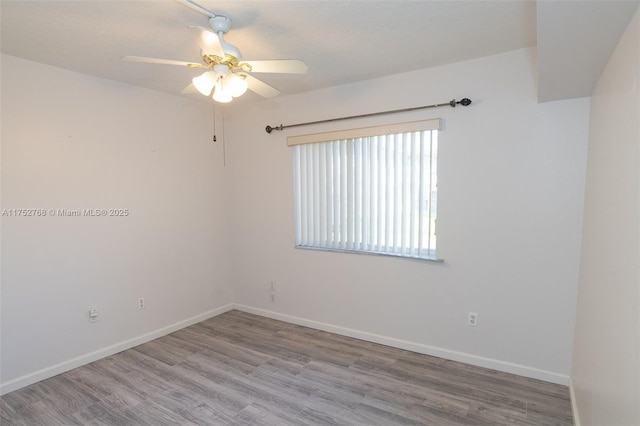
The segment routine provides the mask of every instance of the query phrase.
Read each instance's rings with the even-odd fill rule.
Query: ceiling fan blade
[[[248,85],[248,89],[249,89],[256,93],[265,98],[271,98],[279,95],[280,91],[258,79],[250,75],[248,75],[244,78]]]
[[[197,35],[197,39],[200,46],[204,55],[213,55],[222,58],[226,57],[220,40],[217,34],[203,27],[195,26],[188,27]]]
[[[307,65],[302,60],[259,60],[257,61],[243,61],[251,66],[251,72],[264,73],[279,73],[302,74],[306,73],[308,69]]]
[[[190,0],[175,0],[177,1],[185,6],[190,8],[193,10],[211,18],[215,17],[216,15],[215,14],[194,2]]]
[[[122,59],[126,61],[147,63],[156,64],[174,65],[181,66],[186,66],[192,68],[208,68],[201,64],[197,63],[182,61],[162,59],[145,57],[135,56],[124,56]]]

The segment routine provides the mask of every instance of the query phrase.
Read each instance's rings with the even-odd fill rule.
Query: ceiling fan
[[[201,51],[202,63],[190,62],[135,56],[123,56],[124,60],[136,62],[183,66],[191,68],[206,69],[204,73],[192,79],[193,86],[201,93],[206,96],[212,95],[214,100],[225,103],[244,94],[248,89],[266,98],[270,98],[279,95],[279,90],[256,78],[250,73],[278,73],[303,74],[307,72],[307,65],[302,60],[270,60],[244,61],[238,48],[225,41],[224,37],[231,28],[231,19],[222,15],[217,15],[194,2],[190,0],[175,0],[182,4],[209,17],[208,21],[211,29],[204,28],[199,26],[188,27],[197,34]]]

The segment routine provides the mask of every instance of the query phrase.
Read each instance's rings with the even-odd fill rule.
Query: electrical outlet
[[[271,294],[270,298],[271,302],[271,303],[275,303],[275,294]]]
[[[474,312],[469,312],[468,315],[468,325],[471,326],[477,326],[478,320],[478,314]]]
[[[89,322],[92,323],[97,322],[98,320],[99,312],[97,307],[93,307],[89,309]]]
[[[274,281],[270,281],[270,290],[271,292],[275,292],[276,291],[275,287],[275,283]]]
[[[138,310],[144,310],[145,308],[145,302],[144,298],[138,298],[137,300],[138,306]]]

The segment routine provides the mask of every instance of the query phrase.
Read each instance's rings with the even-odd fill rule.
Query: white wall
[[[525,50],[298,95],[226,107],[225,126],[228,167],[222,168],[222,143],[211,144],[210,106],[2,55],[2,208],[129,208],[128,218],[2,218],[2,391],[7,391],[64,369],[220,311],[236,303],[239,308],[389,344],[566,384],[570,372],[581,230],[589,99],[537,104],[534,49]],[[470,107],[444,108],[339,123],[347,127],[441,116],[446,124],[440,138],[439,256],[446,262],[438,263],[294,249],[291,150],[285,146],[286,135],[326,130],[335,126],[316,126],[266,134],[263,127],[448,101],[466,96],[474,101]],[[100,322],[89,325],[87,311],[93,305],[100,307]],[[467,311],[479,312],[479,327],[466,326]],[[137,312],[135,300],[144,295],[148,305],[144,312]],[[269,281],[276,283],[276,303],[270,303]]]
[[[212,144],[210,105],[2,55],[2,208],[82,209],[127,208],[129,217],[2,217],[1,384],[5,392],[166,332],[177,326],[209,316],[228,305],[233,298],[225,241],[226,237],[225,174],[222,159],[222,144]],[[99,323],[89,324],[88,309],[93,306],[100,308]],[[137,297],[146,298],[146,310],[137,311]]]
[[[331,330],[565,384],[570,371],[580,247],[589,104],[588,98],[540,104],[536,100],[535,49],[525,49],[495,56],[246,105],[231,106],[226,115],[230,169],[233,175],[231,224],[236,301],[242,309]],[[373,256],[320,252],[294,249],[292,158],[285,136],[376,123],[413,120],[442,116],[446,126],[440,137],[439,180],[438,254],[446,263],[423,262]],[[294,129],[266,134],[263,127],[409,107],[446,101],[467,96],[473,100],[471,107],[444,108]],[[468,311],[479,312],[479,324],[476,328],[466,326]],[[276,282],[276,303],[270,303],[269,283]]]
[[[592,97],[581,265],[572,376],[580,421],[584,425],[640,425],[640,166],[640,9],[631,21],[596,86]]]

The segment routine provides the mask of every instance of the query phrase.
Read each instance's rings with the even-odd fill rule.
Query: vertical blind
[[[439,119],[395,125],[289,138],[289,144],[294,145],[294,176],[296,235],[296,246],[300,247],[373,253],[417,258],[436,259],[436,241],[435,229],[437,206],[437,140]],[[345,135],[350,136],[329,140],[325,139]]]

